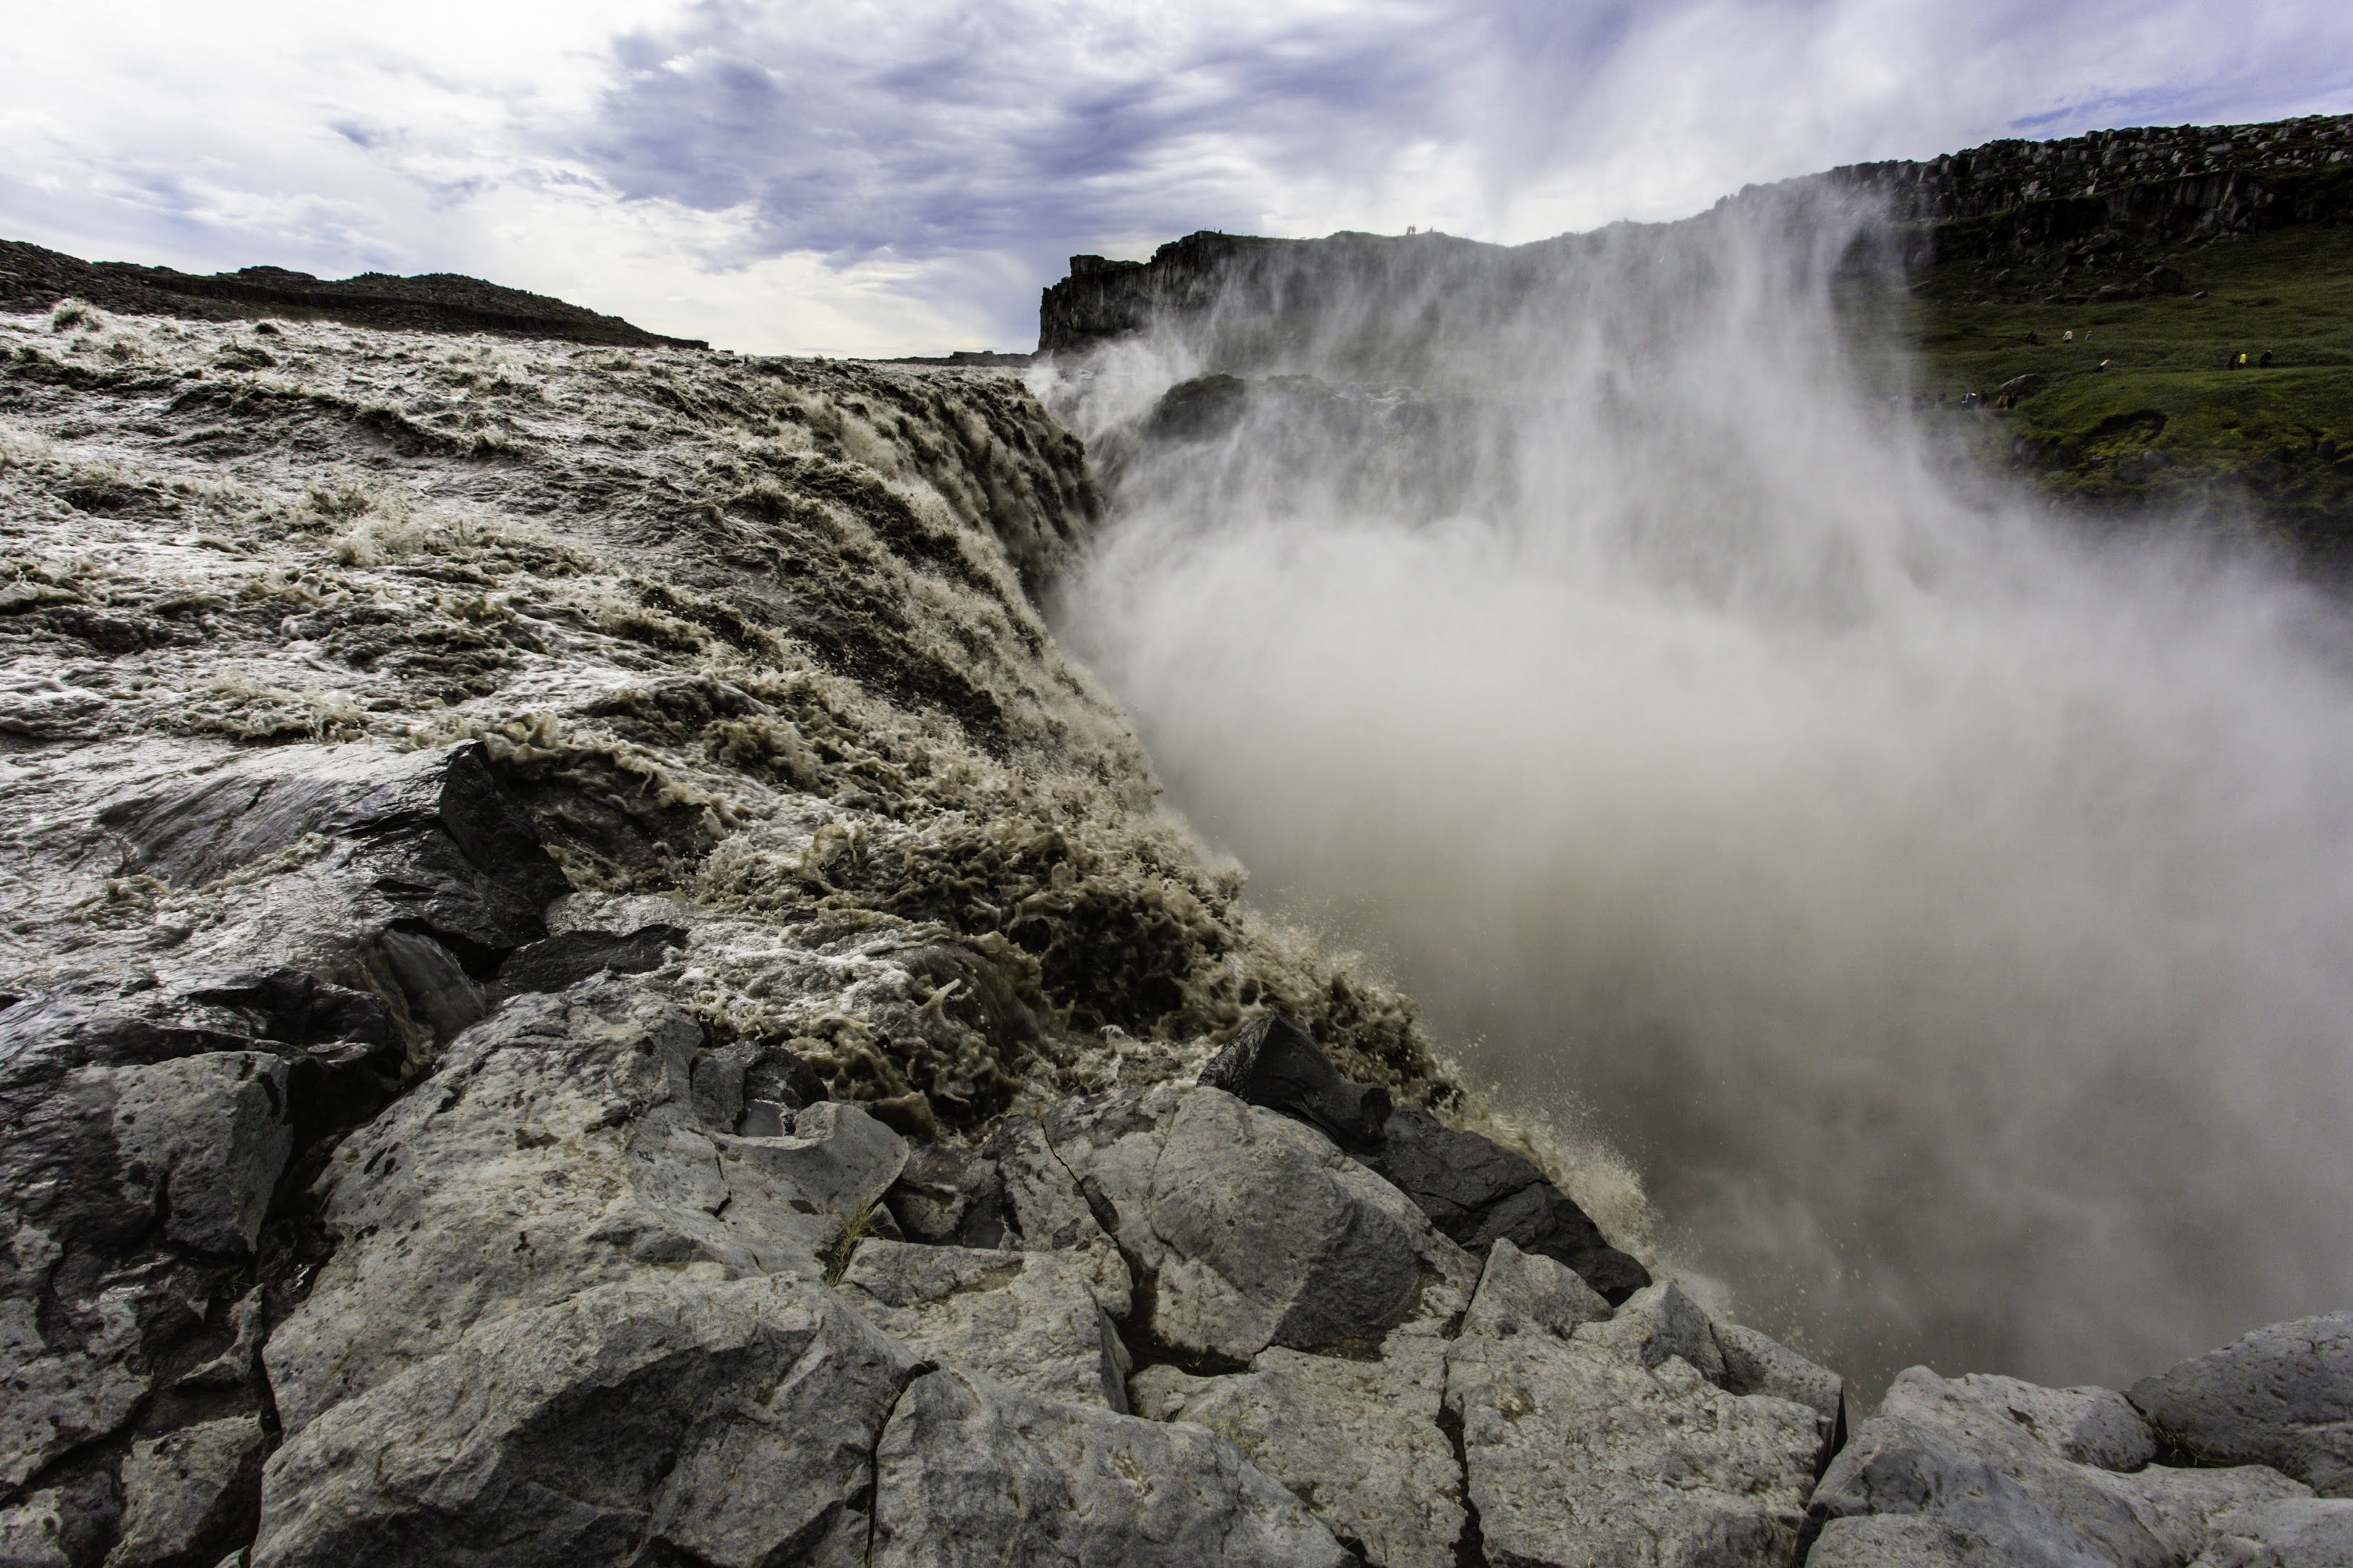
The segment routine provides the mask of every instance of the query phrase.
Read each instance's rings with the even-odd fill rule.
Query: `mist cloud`
[[[1253,362],[1207,330],[1131,344],[1098,366],[1040,378],[1056,405],[1108,456],[1158,387],[1206,367],[1345,376],[1363,363],[1438,394],[1418,419],[1270,382],[1228,434],[1129,450],[1115,472],[1116,523],[1064,603],[1060,626],[1130,707],[1178,805],[1252,868],[1257,893],[1385,953],[1477,1078],[1602,1131],[1642,1167],[1679,1263],[1725,1282],[1746,1319],[1805,1342],[1871,1390],[1905,1363],[2116,1385],[2264,1322],[2345,1306],[2353,1279],[2353,646],[2341,610],[2272,568],[2159,524],[2098,539],[1945,463],[1933,437],[1865,397],[1839,348],[1823,264],[1843,231],[1751,226],[1727,219],[1706,228],[1603,236],[1521,310],[1495,313],[1440,271],[1380,297],[1333,302],[1329,329]]]

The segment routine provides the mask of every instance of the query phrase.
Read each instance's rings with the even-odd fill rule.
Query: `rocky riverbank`
[[[2120,1394],[1910,1373],[1866,1419],[1834,1373],[1701,1305],[1651,1255],[1632,1187],[1480,1114],[1397,994],[1238,901],[1242,881],[1158,810],[1151,773],[1121,713],[1058,649],[1036,604],[1100,510],[1083,452],[1018,382],[984,370],[819,363],[294,323],[121,318],[73,304],[0,321],[2,856],[10,907],[0,929],[0,1563],[59,1565],[1261,1563],[2337,1563],[2352,1552],[2353,1319],[2280,1326]]]

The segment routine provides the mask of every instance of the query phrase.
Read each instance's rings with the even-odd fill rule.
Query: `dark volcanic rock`
[[[128,845],[130,868],[182,886],[202,885],[313,835],[353,840],[369,851],[375,886],[398,916],[419,924],[453,947],[502,952],[543,936],[543,906],[570,889],[563,872],[543,847],[529,817],[491,771],[483,746],[470,742],[436,752],[387,754],[350,747],[279,754],[264,764],[229,769],[199,783],[112,805],[100,818]]]
[[[501,964],[496,987],[502,995],[563,990],[598,973],[639,973],[660,967],[670,949],[685,945],[688,936],[685,928],[669,924],[650,924],[624,934],[593,929],[566,931],[518,949]]]
[[[1345,1150],[1356,1152],[1377,1145],[1390,1111],[1389,1096],[1381,1087],[1358,1085],[1342,1078],[1309,1036],[1287,1019],[1269,1014],[1248,1026],[1199,1073],[1198,1083],[1229,1092],[1250,1103],[1275,1110],[1316,1128]]]
[[[1451,1241],[1482,1254],[1499,1237],[1509,1238],[1523,1251],[1552,1258],[1575,1270],[1615,1306],[1651,1281],[1641,1262],[1611,1247],[1582,1209],[1555,1187],[1532,1163],[1480,1135],[1449,1129],[1419,1106],[1392,1110],[1386,1090],[1344,1079],[1309,1036],[1287,1020],[1270,1014],[1249,1026],[1201,1071],[1198,1081],[1313,1126],[1404,1192]]]
[[[1508,1238],[1524,1252],[1549,1257],[1570,1267],[1615,1307],[1651,1280],[1641,1262],[1611,1247],[1585,1212],[1547,1181],[1533,1163],[1482,1137],[1446,1128],[1424,1109],[1406,1106],[1389,1116],[1383,1148],[1366,1162],[1416,1202],[1444,1234],[1470,1250],[1483,1253],[1497,1238]]]

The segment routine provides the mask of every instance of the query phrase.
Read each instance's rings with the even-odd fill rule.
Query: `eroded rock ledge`
[[[2343,1563],[2353,1319],[2279,1326],[2119,1394],[1910,1373],[1854,1432],[1838,1376],[1651,1277],[1625,1208],[1562,1183],[1472,1125],[1402,1000],[1242,910],[1239,880],[1156,813],[1151,777],[1119,713],[1053,647],[1032,597],[1092,522],[1083,457],[1016,383],[990,374],[536,347],[329,329],[124,321],[76,308],[0,321],[1,640],[0,862],[10,893],[0,952],[0,1562],[60,1566],[327,1564],[1685,1564],[1824,1563]]]

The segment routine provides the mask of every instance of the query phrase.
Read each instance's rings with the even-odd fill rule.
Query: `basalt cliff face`
[[[2353,115],[2232,127],[2142,128],[2050,142],[2002,141],[1923,163],[1897,161],[1852,165],[1726,197],[1717,210],[1771,204],[1801,212],[1824,202],[1848,202],[1893,226],[1862,237],[1852,264],[1867,267],[1999,256],[2026,264],[2073,260],[2106,265],[2124,287],[2179,288],[2139,278],[2162,249],[2293,225],[2353,221]],[[1069,353],[1153,327],[1224,313],[1271,325],[1278,343],[1325,327],[1330,311],[1370,296],[1394,300],[1445,296],[1466,317],[1513,307],[1552,282],[1600,237],[1571,235],[1510,247],[1433,233],[1398,237],[1344,232],[1318,240],[1272,239],[1202,231],[1160,247],[1147,263],[1072,256],[1068,277],[1043,291],[1039,352]]]
[[[0,1562],[53,1565],[1256,1564],[2317,1563],[2345,1560],[2353,1342],[2341,1318],[2274,1329],[2122,1394],[1910,1373],[1854,1431],[1839,1377],[1651,1275],[1637,1212],[1482,1115],[1434,1058],[1407,1001],[1240,904],[1241,879],[1168,818],[1126,720],[1054,643],[1037,600],[1100,521],[1087,455],[1018,381],[983,371],[835,364],[300,323],[119,317],[74,302],[0,320],[1,867],[11,898],[0,940]]]

